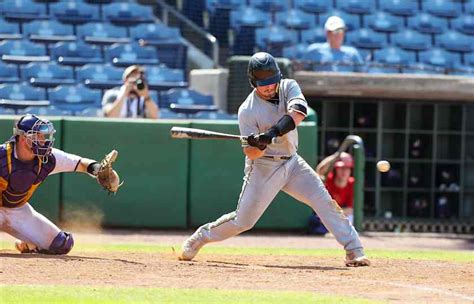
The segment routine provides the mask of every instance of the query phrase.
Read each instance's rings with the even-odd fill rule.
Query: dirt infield
[[[462,263],[435,261],[372,259],[373,267],[349,268],[342,266],[343,251],[337,256],[324,258],[303,256],[271,256],[271,248],[268,255],[244,255],[200,254],[194,262],[178,262],[170,248],[169,253],[99,252],[82,252],[76,249],[67,256],[21,255],[12,250],[0,250],[0,281],[5,284],[83,285],[88,286],[201,288],[230,289],[313,291],[324,294],[338,295],[399,302],[457,302],[474,303],[474,263]],[[474,250],[474,238],[443,238],[427,235],[422,237],[374,234],[361,237],[366,248],[393,249],[419,249]],[[320,238],[304,236],[280,235],[244,235],[212,246],[310,248],[340,248],[333,237]],[[170,245],[179,243],[186,237],[186,233],[161,232],[143,233],[116,231],[111,233],[76,233],[76,243],[99,244],[133,243]],[[1,233],[0,241],[12,241],[10,237]]]

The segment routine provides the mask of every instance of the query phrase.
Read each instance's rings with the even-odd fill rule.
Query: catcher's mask
[[[247,74],[248,74],[249,81],[252,87],[255,88],[258,86],[264,86],[279,83],[282,77],[282,74],[274,57],[268,53],[264,52],[259,52],[254,54],[251,58],[249,62]]]
[[[32,114],[26,114],[19,119],[14,125],[13,132],[15,136],[25,136],[27,144],[35,156],[36,156],[44,163],[48,163],[48,158],[51,154],[55,138],[54,135],[56,131],[53,125],[49,120],[40,118]]]

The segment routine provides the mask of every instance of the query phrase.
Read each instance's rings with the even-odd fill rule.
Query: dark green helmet
[[[252,87],[264,86],[280,82],[282,75],[277,63],[273,56],[268,53],[264,52],[259,52],[254,54],[251,58],[249,62],[248,69],[248,75],[250,83]]]

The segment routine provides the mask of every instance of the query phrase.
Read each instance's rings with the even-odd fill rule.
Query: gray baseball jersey
[[[281,190],[311,207],[320,217],[325,225],[347,252],[361,249],[362,247],[357,233],[338,205],[331,197],[320,178],[304,159],[297,154],[298,140],[297,128],[282,136],[277,138],[276,142],[267,146],[264,156],[254,160],[246,158],[244,180],[236,211],[224,215],[215,221],[204,225],[199,228],[203,242],[213,242],[223,240],[252,228],[275,197]],[[276,123],[284,115],[297,104],[301,106],[296,109],[305,115],[306,101],[296,81],[289,79],[284,79],[280,81],[279,94],[279,100],[274,103],[262,99],[257,95],[255,90],[248,96],[239,109],[239,126],[241,135],[247,136],[253,133],[260,133],[265,131]]]

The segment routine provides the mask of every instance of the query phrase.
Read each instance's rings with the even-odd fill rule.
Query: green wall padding
[[[59,174],[49,176],[38,188],[29,202],[34,208],[37,211],[45,216],[53,222],[57,224],[59,222],[60,204],[60,174]],[[14,121],[21,117],[20,115],[16,116],[0,116],[0,140],[2,143],[9,139],[12,135]],[[50,118],[50,120],[54,125],[57,132],[55,136],[56,139],[53,147],[61,148],[61,137],[62,133],[61,131],[62,121],[58,118]]]
[[[221,215],[235,210],[242,185],[244,165],[244,156],[239,141],[229,140],[193,140],[191,144],[190,167],[190,225],[195,227],[216,219]],[[297,201],[282,192],[272,203],[258,222],[255,228],[272,229],[300,229],[306,227],[308,217],[311,212],[310,208]],[[316,124],[312,122],[306,122],[298,128],[299,134],[299,153],[314,167],[316,159]],[[193,121],[191,127],[235,134],[239,134],[237,122],[225,122],[207,121],[199,122]]]
[[[188,140],[174,140],[170,138],[170,128],[175,125],[185,127],[190,124],[182,121],[171,121],[163,120],[157,121],[135,120],[123,121],[111,119],[95,119],[67,118],[64,122],[64,131],[66,135],[63,142],[65,151],[98,160],[113,149],[118,151],[119,155],[114,167],[125,182],[116,196],[109,196],[100,187],[94,179],[82,174],[70,174],[64,176],[62,193],[64,218],[73,221],[77,218],[82,218],[84,213],[90,215],[90,220],[101,221],[105,226],[152,228],[185,228],[187,223],[187,210]]]

